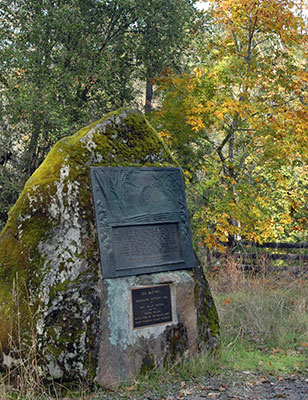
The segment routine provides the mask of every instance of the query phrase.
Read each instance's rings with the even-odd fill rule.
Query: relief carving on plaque
[[[183,180],[181,170],[177,168],[148,168],[144,167],[136,168],[114,167],[91,167],[91,177],[96,216],[97,227],[103,273],[105,278],[188,268],[194,267],[194,259],[185,197]]]

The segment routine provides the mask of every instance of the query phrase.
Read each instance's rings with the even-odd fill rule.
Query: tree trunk
[[[145,112],[151,112],[152,108],[152,107],[153,89],[151,80],[148,76],[146,82],[146,91],[145,108]]]

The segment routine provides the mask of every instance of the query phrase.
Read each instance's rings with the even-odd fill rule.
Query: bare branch
[[[240,53],[241,51],[241,46],[239,42],[238,41],[237,37],[233,28],[233,24],[232,21],[229,20],[229,23],[231,30],[233,38],[236,48],[237,52]]]
[[[235,174],[235,178],[237,178],[238,177],[245,162],[249,155],[249,153],[244,153],[242,157],[241,158],[238,168],[238,172],[236,173]]]

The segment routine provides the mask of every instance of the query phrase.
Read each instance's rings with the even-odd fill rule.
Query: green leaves
[[[182,51],[188,40],[187,24],[194,16],[193,0],[188,0],[112,0],[108,1],[86,0],[81,2],[76,0],[61,1],[57,0],[3,0],[0,12],[0,88],[1,110],[3,117],[10,127],[15,141],[22,144],[13,150],[20,160],[18,164],[19,173],[26,179],[38,166],[54,142],[93,120],[97,120],[103,114],[126,105],[136,107],[140,105],[140,98],[146,78],[153,78],[165,68],[179,65]],[[15,168],[11,161],[5,168]]]

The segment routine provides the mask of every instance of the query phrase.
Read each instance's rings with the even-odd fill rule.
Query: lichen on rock
[[[82,129],[72,136],[63,138],[51,150],[43,163],[29,179],[11,211],[6,225],[0,235],[0,364],[5,364],[6,360],[17,360],[36,342],[38,358],[43,361],[41,368],[50,378],[67,380],[94,376],[97,366],[101,305],[101,285],[102,281],[89,172],[90,166],[173,166],[177,164],[155,131],[140,113],[123,108]]]

